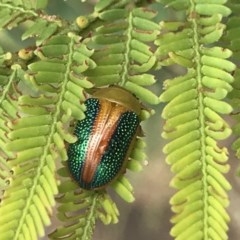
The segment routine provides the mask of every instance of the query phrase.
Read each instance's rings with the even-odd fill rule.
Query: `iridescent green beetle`
[[[79,138],[75,143],[69,145],[68,152],[68,165],[71,173],[74,179],[82,189],[98,189],[104,187],[116,179],[119,175],[124,173],[127,161],[140,127],[140,116],[141,106],[138,100],[130,93],[124,89],[116,86],[107,88],[100,89],[94,92],[92,97],[86,100],[85,104],[86,106],[85,118],[77,123],[74,134]]]

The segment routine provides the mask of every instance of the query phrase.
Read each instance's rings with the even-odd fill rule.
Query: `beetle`
[[[115,86],[96,90],[85,102],[86,110],[84,119],[77,122],[74,133],[77,137],[77,141],[69,145],[67,153],[68,155],[68,166],[73,179],[78,183],[81,188],[89,190],[104,188],[105,187],[112,182],[121,174],[125,172],[127,162],[140,128],[140,118],[141,106],[137,98],[125,89]]]

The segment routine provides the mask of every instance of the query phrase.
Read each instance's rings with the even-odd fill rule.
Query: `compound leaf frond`
[[[171,166],[171,170],[175,175],[171,182],[171,186],[179,190],[170,200],[175,215],[172,219],[173,227],[170,234],[177,239],[217,239],[227,239],[227,234],[229,217],[225,209],[229,202],[227,192],[231,187],[224,175],[229,169],[227,162],[228,156],[227,148],[219,146],[218,141],[225,139],[231,134],[231,129],[221,115],[228,114],[232,111],[232,107],[223,100],[232,89],[233,77],[230,73],[235,70],[235,65],[226,59],[232,55],[230,50],[215,46],[210,47],[210,43],[215,45],[225,31],[225,25],[221,23],[222,18],[230,14],[230,10],[220,2],[216,3],[203,0],[199,1],[175,1],[168,2],[168,6],[187,11],[189,16],[184,23],[179,21],[173,22],[161,23],[163,33],[155,43],[159,46],[156,53],[161,65],[168,66],[176,64],[181,66],[188,71],[185,75],[166,80],[164,84],[164,91],[160,97],[160,101],[168,103],[161,114],[165,121],[163,137],[169,140],[163,150],[167,156],[166,160]]]
[[[144,102],[152,104],[158,104],[158,98],[152,93],[144,87],[154,83],[154,77],[146,72],[153,68],[156,61],[156,59],[148,44],[156,39],[159,32],[159,26],[151,20],[156,14],[151,10],[142,8],[137,8],[130,11],[123,9],[113,9],[104,11],[99,14],[99,18],[103,21],[103,25],[97,28],[91,44],[95,50],[93,57],[94,61],[97,63],[97,67],[91,71],[87,71],[86,73],[90,80],[97,86],[102,86],[106,84],[113,84],[122,86],[137,96]]]
[[[240,36],[239,31],[240,33],[240,28],[238,22],[239,20],[240,22],[240,16],[239,12],[240,6],[239,2],[234,0],[232,0],[228,2],[229,7],[231,7],[232,11],[232,15],[228,18],[227,25],[227,30],[226,39],[229,44],[230,48],[233,52],[233,59],[237,62],[240,55],[240,50],[239,46]],[[239,137],[240,133],[239,112],[240,100],[239,96],[240,90],[239,92],[240,85],[239,87],[240,79],[240,72],[239,65],[234,72],[233,75],[235,80],[233,84],[232,83],[233,91],[227,96],[230,98],[232,106],[234,110],[233,115],[234,116],[236,120],[236,124],[233,128],[233,132],[237,137],[232,146],[234,150],[236,153],[237,158],[240,158],[240,139]],[[240,175],[240,172],[238,168],[238,175]]]
[[[92,239],[93,230],[95,226],[95,222],[98,218],[102,220],[105,224],[116,223],[118,222],[118,217],[119,213],[115,204],[110,198],[108,194],[104,191],[88,191],[80,189],[76,182],[69,180],[62,180],[61,186],[59,188],[59,197],[56,199],[59,203],[58,212],[58,216],[59,220],[63,223],[63,226],[57,229],[53,233],[49,234],[51,239],[74,239],[78,238],[85,239]],[[61,168],[59,173],[63,178],[68,176],[68,172],[65,168]]]
[[[8,160],[14,157],[14,155],[11,151],[7,150],[6,146],[9,142],[8,136],[11,131],[11,127],[9,123],[12,120],[16,119],[18,115],[17,114],[17,98],[19,97],[19,93],[16,87],[17,83],[19,80],[19,74],[21,71],[20,65],[14,65],[10,70],[4,63],[5,60],[9,59],[10,56],[6,56],[9,54],[2,54],[2,66],[0,69],[0,200],[2,197],[3,191],[7,188],[8,184],[7,183],[7,179],[11,176],[10,172],[11,168],[8,162]]]
[[[27,81],[31,82],[38,91],[37,96],[23,95],[19,98],[19,106],[21,107],[19,113],[22,117],[13,121],[11,126],[12,130],[7,137],[11,140],[7,145],[7,149],[17,153],[15,157],[9,163],[14,175],[10,178],[10,185],[4,193],[2,204],[0,210],[2,217],[9,209],[16,214],[9,215],[9,220],[6,227],[2,222],[1,227],[1,234],[4,239],[21,237],[27,239],[36,239],[44,235],[44,226],[49,225],[52,212],[52,208],[55,204],[54,196],[58,193],[57,181],[54,174],[56,170],[55,162],[57,159],[66,160],[67,158],[65,146],[65,141],[70,142],[74,142],[77,138],[67,131],[73,116],[76,120],[84,117],[84,111],[85,107],[81,103],[85,100],[84,89],[90,88],[93,85],[84,78],[81,73],[89,67],[94,67],[95,65],[93,61],[88,58],[93,53],[79,42],[79,38],[72,34],[65,36],[56,36],[50,39],[42,46],[35,51],[36,56],[39,60],[30,64],[28,73],[25,77]],[[24,190],[21,186],[25,186]]]

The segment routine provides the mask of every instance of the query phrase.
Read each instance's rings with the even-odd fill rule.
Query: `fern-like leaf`
[[[98,27],[93,35],[90,45],[95,51],[92,57],[98,66],[94,69],[85,73],[91,81],[97,86],[102,86],[108,84],[120,85],[136,95],[141,101],[152,104],[156,104],[159,100],[157,96],[147,89],[146,86],[152,85],[155,81],[154,76],[146,72],[152,69],[156,62],[156,58],[148,45],[155,40],[159,32],[159,26],[151,20],[156,14],[151,9],[137,8],[131,11],[124,9],[112,9],[104,11],[98,14],[99,17],[103,22],[102,26]],[[141,162],[145,156],[142,153],[142,140],[139,138],[130,159],[128,167],[133,170],[141,170]],[[132,189],[127,180],[122,182],[118,179],[112,186],[119,195],[128,202],[133,200]],[[147,111],[143,111],[142,118],[143,120],[146,116]]]
[[[226,25],[221,23],[222,17],[229,15],[230,10],[219,1],[177,1],[167,1],[168,6],[173,7],[177,10],[186,10],[189,16],[186,22],[161,23],[164,32],[156,42],[159,46],[156,53],[162,65],[166,66],[177,64],[187,69],[187,74],[172,79],[166,80],[164,84],[164,91],[160,98],[162,102],[167,103],[161,116],[165,119],[163,137],[169,140],[163,151],[167,156],[166,160],[174,174],[170,185],[179,190],[170,200],[175,215],[172,219],[173,227],[170,234],[178,240],[193,239],[227,239],[227,234],[229,217],[225,209],[229,203],[227,192],[231,187],[224,175],[230,167],[227,163],[228,155],[227,148],[219,146],[218,141],[227,138],[231,133],[231,129],[220,114],[229,114],[232,110],[231,106],[223,100],[232,89],[233,78],[231,72],[235,69],[235,65],[227,60],[231,55],[231,51],[215,46],[209,48],[210,44],[215,44],[222,35]],[[168,30],[173,30],[170,34]]]
[[[93,86],[80,74],[89,67],[94,67],[94,62],[89,59],[92,53],[84,45],[79,42],[79,37],[70,34],[69,36],[60,35],[52,38],[44,45],[38,48],[35,53],[40,60],[29,65],[29,71],[26,80],[32,83],[38,90],[38,96],[32,97],[28,95],[24,95],[19,98],[19,103],[23,117],[16,120],[12,123],[13,130],[8,134],[11,141],[8,145],[8,149],[17,153],[16,157],[9,162],[13,173],[9,188],[5,191],[0,212],[1,216],[5,216],[10,210],[13,214],[8,215],[8,221],[2,219],[0,230],[2,239],[36,239],[40,236],[44,236],[44,226],[49,225],[52,212],[52,208],[55,204],[54,195],[58,193],[57,182],[55,178],[55,163],[56,159],[66,160],[67,158],[64,141],[69,142],[73,142],[77,139],[68,132],[69,123],[72,118],[81,119],[84,115],[84,106],[79,103],[85,100],[83,89]]]
[[[156,61],[156,59],[148,45],[155,40],[157,35],[159,32],[159,26],[150,20],[156,15],[152,10],[141,8],[137,8],[131,11],[127,11],[126,9],[118,9],[106,10],[99,14],[99,18],[103,20],[104,24],[96,29],[96,32],[91,40],[93,40],[92,45],[96,50],[93,56],[94,61],[97,63],[97,67],[93,71],[89,71],[86,73],[91,81],[97,86],[102,86],[108,84],[120,85],[136,95],[142,101],[152,104],[158,103],[158,98],[151,92],[144,87],[154,83],[155,81],[152,75],[145,73],[153,67]]]
[[[8,53],[2,55],[2,66],[0,69],[0,200],[2,197],[3,192],[7,187],[7,181],[11,174],[10,172],[11,168],[8,163],[8,159],[14,158],[14,154],[6,149],[6,144],[9,143],[8,134],[10,133],[11,129],[8,123],[12,120],[17,118],[17,99],[19,95],[18,91],[16,88],[17,81],[20,81],[18,76],[21,69],[19,65],[12,66],[12,69],[9,69],[4,63],[5,60],[9,60],[10,55]]]
[[[238,59],[240,55],[240,50],[239,46],[240,38],[240,28],[238,23],[240,20],[240,15],[239,13],[240,5],[238,1],[233,1],[233,0],[228,3],[232,10],[232,14],[228,20],[227,25],[227,31],[226,38],[230,44],[230,48],[233,52],[233,56],[234,60],[238,63]],[[239,112],[240,100],[239,96],[240,90],[240,74],[239,63],[238,66],[234,73],[234,76],[235,80],[232,86],[234,90],[227,96],[231,99],[231,103],[234,109],[234,113],[233,114],[237,121],[237,122],[233,129],[234,134],[237,136],[237,140],[233,143],[233,149],[235,150],[236,154],[237,157],[240,158],[240,137],[239,139],[240,133]],[[238,169],[238,175],[240,175],[240,169]]]
[[[69,180],[69,174],[65,167],[59,171],[60,175],[63,177],[68,177],[68,180],[63,180],[61,185],[59,189],[60,194],[57,200],[60,204],[58,208],[58,217],[61,222],[63,222],[63,226],[59,228],[54,232],[50,236],[51,239],[92,239],[92,235],[94,231],[96,218],[100,218],[105,224],[116,223],[118,220],[118,212],[117,208],[115,204],[109,197],[104,190],[96,192],[94,191],[87,191],[80,189],[76,182]]]
[[[39,7],[45,7],[40,5],[39,5],[34,1],[25,0],[21,0],[15,1],[5,0],[0,2],[0,29],[3,28],[8,28],[10,29],[16,26],[20,23],[25,21],[28,19],[34,18],[38,16],[38,14],[32,9],[36,9]]]
[[[40,16],[36,11],[45,8],[47,4],[47,0],[41,1],[37,1],[21,0],[13,1],[8,0],[0,2],[0,28],[6,28],[10,29],[15,27],[19,24],[27,20],[31,20],[32,24],[24,33],[22,37],[22,41],[30,37],[37,37],[36,43],[38,47],[43,41],[47,39],[59,30],[63,25],[62,21],[55,16],[49,16],[43,12]]]

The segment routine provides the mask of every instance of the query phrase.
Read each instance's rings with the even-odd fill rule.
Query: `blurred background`
[[[169,233],[171,227],[170,220],[172,215],[169,203],[169,199],[176,191],[168,186],[171,179],[170,167],[165,162],[162,152],[163,141],[161,138],[161,129],[163,124],[161,118],[161,111],[164,106],[162,104],[154,108],[156,112],[143,126],[147,143],[147,147],[146,151],[149,163],[142,172],[134,174],[128,172],[127,174],[135,190],[135,202],[131,204],[126,203],[113,193],[111,194],[117,203],[121,214],[118,224],[105,226],[99,221],[94,235],[94,240],[143,240],[147,239],[154,240],[171,240]],[[231,170],[227,176],[233,187],[229,194],[231,204],[228,209],[231,216],[229,235],[229,240],[240,240],[240,178],[236,176],[236,170],[239,165],[239,161],[235,158],[233,153],[230,153],[230,158]],[[71,21],[80,15],[86,15],[92,12],[94,1],[87,1],[87,3],[83,3],[79,0],[49,0],[48,13],[54,15],[58,15]],[[31,40],[24,41],[20,41],[24,26],[10,31],[0,31],[0,45],[7,51],[16,51],[32,44]],[[159,80],[151,89],[159,95],[161,91],[163,80],[175,76],[180,70],[176,68],[167,69],[160,70],[155,77]],[[175,14],[166,11],[160,4],[154,6],[159,13],[159,20],[166,17],[169,18],[168,14]],[[234,139],[229,139],[224,143],[229,147]],[[47,231],[53,230],[54,226],[50,226]]]

